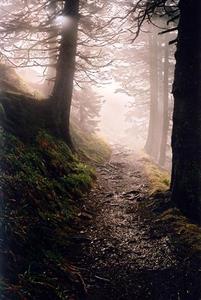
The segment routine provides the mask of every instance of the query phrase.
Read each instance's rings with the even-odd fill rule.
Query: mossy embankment
[[[91,167],[85,165],[73,154],[64,142],[57,140],[44,132],[39,132],[34,142],[27,145],[14,136],[1,130],[1,194],[2,198],[1,211],[1,236],[2,240],[1,251],[2,295],[2,299],[64,299],[72,287],[71,280],[82,283],[78,273],[69,266],[68,255],[71,246],[69,238],[73,233],[72,223],[78,214],[79,208],[79,200],[83,193],[87,192],[92,184],[94,173]]]
[[[79,231],[80,211],[82,204],[82,196],[89,191],[95,179],[95,170],[90,165],[92,156],[92,163],[107,159],[111,153],[105,142],[100,142],[95,136],[87,137],[80,129],[71,130],[76,132],[74,139],[76,152],[72,153],[66,143],[54,137],[45,130],[45,123],[42,118],[44,109],[43,101],[37,101],[30,93],[26,94],[21,88],[9,82],[9,77],[0,84],[2,88],[0,96],[2,121],[0,129],[1,149],[0,155],[1,159],[1,169],[0,184],[1,188],[0,227],[1,242],[0,249],[0,267],[1,299],[7,300],[48,299],[69,299],[70,295],[84,292],[85,286],[79,271],[70,260],[74,255],[75,245],[72,237]],[[83,160],[87,156],[88,165]],[[95,143],[97,147],[90,146]],[[91,145],[88,144],[91,137]],[[97,155],[96,149],[100,149]]]

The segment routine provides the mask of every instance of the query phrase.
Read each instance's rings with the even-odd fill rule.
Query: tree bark
[[[73,83],[75,68],[75,60],[77,44],[78,19],[79,17],[79,0],[66,0],[64,5],[63,14],[64,19],[65,17],[64,23],[58,61],[57,63],[55,84],[52,95],[53,121],[55,134],[66,141],[68,145],[72,147],[69,124],[70,120],[70,113],[72,96],[73,88]]]
[[[201,223],[201,85],[200,81],[201,71],[201,0],[180,0],[179,6],[180,8],[180,18],[178,30],[178,39],[177,50],[175,55],[176,59],[175,76],[173,87],[174,102],[173,125],[172,141],[173,161],[171,186],[172,190],[172,199],[183,212],[194,221]]]

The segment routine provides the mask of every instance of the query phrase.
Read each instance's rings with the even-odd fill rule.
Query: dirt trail
[[[80,232],[87,237],[88,243],[84,243],[84,249],[82,259],[80,262],[83,276],[87,285],[88,293],[87,299],[94,300],[99,299],[103,300],[110,299],[118,300],[143,299],[200,299],[195,297],[191,279],[187,276],[183,266],[181,264],[181,260],[175,253],[168,236],[160,233],[154,235],[152,229],[152,225],[143,218],[139,209],[139,205],[147,196],[148,184],[144,173],[142,160],[134,154],[128,151],[123,152],[119,149],[115,149],[112,156],[111,161],[102,166],[97,166],[97,183],[88,196],[86,200],[93,216],[90,225]]]

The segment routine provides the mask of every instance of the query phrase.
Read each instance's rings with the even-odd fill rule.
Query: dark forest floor
[[[78,299],[102,300],[111,299],[115,300],[148,299],[191,299],[196,300],[200,299],[201,279],[201,271],[199,267],[197,257],[185,255],[189,251],[180,245],[175,247],[170,229],[160,222],[156,224],[149,201],[148,193],[149,185],[147,177],[144,171],[144,161],[132,153],[116,148],[113,152],[111,160],[103,165],[97,167],[97,183],[85,199],[87,213],[83,215],[83,225],[79,234],[81,252],[76,255],[76,263],[80,269],[88,292],[87,296],[81,295]],[[169,201],[168,196],[163,195],[164,199],[157,202],[163,201],[168,205]],[[158,210],[156,203],[153,210]]]

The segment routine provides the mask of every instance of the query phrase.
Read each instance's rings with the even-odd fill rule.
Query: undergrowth
[[[155,165],[155,164],[148,160],[146,160],[145,168],[145,172],[149,181],[149,194],[151,195],[157,192],[163,192],[169,189],[170,185],[170,176],[168,172],[168,171],[160,169],[159,168],[159,167]]]
[[[67,299],[72,280],[82,283],[79,275],[68,261],[69,241],[68,236],[72,233],[71,222],[77,213],[77,208],[76,204],[82,194],[89,190],[94,176],[93,170],[81,162],[70,150],[65,143],[52,137],[44,132],[39,132],[33,144],[25,144],[17,138],[1,129],[1,209],[0,222],[1,246],[0,250],[1,264],[1,299],[11,300],[42,299]]]

